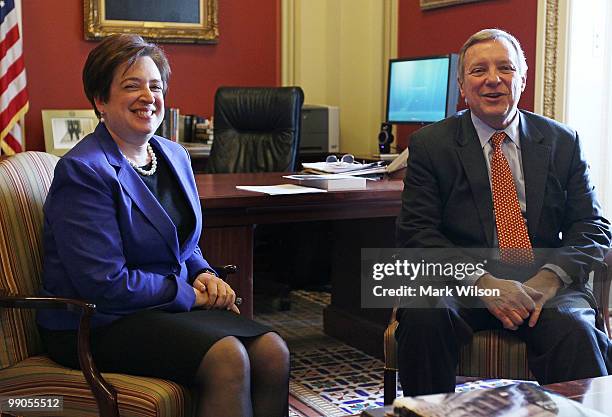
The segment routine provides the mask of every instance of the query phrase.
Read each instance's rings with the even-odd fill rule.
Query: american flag
[[[22,52],[22,41],[20,35],[20,18],[14,3],[21,0],[0,0],[0,151],[9,155],[23,151],[24,147],[20,120],[28,110],[28,97],[26,87],[26,75]]]

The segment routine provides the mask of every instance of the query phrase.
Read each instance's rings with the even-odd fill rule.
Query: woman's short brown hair
[[[140,57],[148,56],[154,61],[161,75],[164,96],[168,88],[168,82],[171,71],[168,61],[162,49],[154,44],[146,42],[139,35],[125,34],[115,34],[106,38],[90,52],[84,66],[82,75],[85,94],[93,106],[96,115],[100,118],[100,113],[96,107],[94,99],[99,99],[106,103],[109,98],[111,85],[117,68],[126,63],[128,69]]]

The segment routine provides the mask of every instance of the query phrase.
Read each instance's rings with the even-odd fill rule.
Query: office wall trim
[[[381,120],[385,120],[387,97],[388,70],[387,66],[390,59],[398,58],[398,0],[385,0],[384,5],[384,21],[383,26],[385,31],[383,40],[384,44],[383,47],[383,81],[382,90],[384,95],[381,112]],[[396,138],[397,136],[397,127],[393,125],[393,133]],[[391,147],[396,148],[397,143],[393,143]]]
[[[559,121],[564,122],[566,117],[565,102],[569,16],[569,0],[538,0],[537,33],[535,80],[535,89],[534,106],[535,112]]]
[[[281,7],[281,66],[281,86],[290,86],[295,85],[295,51],[296,47],[295,42],[296,25],[295,6],[293,0],[282,0]]]

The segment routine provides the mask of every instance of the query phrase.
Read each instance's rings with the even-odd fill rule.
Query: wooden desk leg
[[[395,218],[376,218],[371,219],[340,220],[333,223],[333,236],[338,237],[333,241],[332,258],[332,275],[331,279],[332,303],[325,308],[323,320],[325,333],[375,357],[383,358],[383,337],[392,309],[367,309],[361,307],[361,248],[394,248],[394,238]]]
[[[199,244],[204,256],[211,264],[216,265],[234,264],[238,266],[238,273],[231,275],[228,279],[229,283],[239,296],[243,298],[243,302],[240,308],[242,315],[248,318],[253,318],[253,225],[248,225],[244,226],[204,228]]]

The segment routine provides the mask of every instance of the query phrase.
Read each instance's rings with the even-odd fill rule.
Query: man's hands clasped
[[[205,309],[223,309],[230,310],[237,314],[241,314],[235,303],[236,301],[236,295],[232,288],[226,282],[212,274],[205,272],[198,275],[195,279],[193,283],[194,292],[196,297],[194,307],[201,307]]]
[[[524,285],[529,287],[542,294],[542,296],[536,302],[536,306],[529,319],[529,326],[533,328],[539,318],[544,304],[555,296],[558,290],[562,285],[561,279],[553,272],[547,269],[541,269],[537,274],[524,283]]]
[[[499,296],[489,296],[481,297],[487,308],[494,316],[500,320],[506,329],[515,330],[529,318],[528,325],[534,328],[539,318],[544,304],[556,295],[557,290],[561,287],[561,281],[553,271],[543,269],[523,284],[517,281],[494,278],[491,274],[484,274],[476,283],[479,288],[486,289],[499,289]]]

